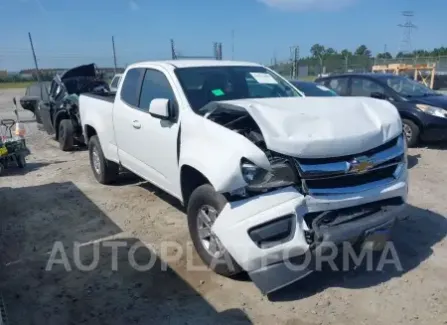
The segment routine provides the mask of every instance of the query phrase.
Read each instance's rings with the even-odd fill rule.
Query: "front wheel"
[[[196,250],[203,262],[215,272],[224,276],[233,276],[243,271],[242,268],[238,265],[226,250],[216,235],[212,232],[212,226],[227,202],[225,198],[222,194],[217,193],[211,185],[206,184],[200,186],[194,190],[190,197],[187,210],[188,224],[190,235]]]
[[[114,162],[107,160],[104,156],[99,140],[97,136],[92,136],[89,141],[88,148],[89,146],[89,157],[92,170],[95,177],[99,183],[104,184],[110,184],[114,182],[118,176],[119,170],[119,165]]]
[[[71,120],[67,119],[64,119],[60,121],[58,132],[58,136],[59,146],[62,151],[69,151],[73,149],[74,143],[73,134],[74,136],[74,129]]]
[[[418,126],[412,121],[407,119],[403,119],[402,121],[403,127],[403,132],[406,138],[408,147],[415,147],[417,144],[419,140],[420,130]]]

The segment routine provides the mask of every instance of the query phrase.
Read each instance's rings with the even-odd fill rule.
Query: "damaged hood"
[[[62,81],[63,81],[70,78],[79,77],[96,77],[96,68],[95,64],[91,64],[78,66],[74,68],[70,69],[66,71],[60,76]]]
[[[258,125],[261,131],[268,149],[287,155],[302,158],[320,158],[341,156],[361,153],[381,145],[399,135],[402,131],[402,125],[397,109],[387,101],[364,97],[334,97],[328,98],[316,97],[249,99],[225,101],[229,104],[235,105],[245,109],[252,117]]]

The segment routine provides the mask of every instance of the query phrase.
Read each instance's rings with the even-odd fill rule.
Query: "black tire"
[[[26,166],[26,159],[25,155],[21,154],[19,154],[19,156],[18,154],[16,158],[17,160],[17,166],[20,168],[25,168]]]
[[[42,124],[42,121],[40,113],[40,107],[41,103],[40,101],[36,103],[35,109],[33,113],[34,113],[36,121],[36,123],[41,124]]]
[[[119,165],[114,162],[105,159],[99,140],[98,136],[92,136],[89,141],[88,147],[89,151],[89,158],[92,170],[95,177],[99,183],[107,185],[115,182],[118,176],[119,170]],[[99,169],[98,171],[95,167],[94,158],[97,154],[98,157]]]
[[[217,258],[209,253],[203,244],[199,236],[198,216],[200,209],[204,206],[210,206],[216,210],[218,216],[227,202],[226,198],[221,194],[216,192],[212,186],[208,184],[200,186],[194,190],[190,197],[188,204],[187,211],[188,224],[190,235],[196,250],[203,262],[215,272],[226,277],[231,277],[243,271],[241,267],[237,264],[227,251],[224,252],[221,257]]]
[[[408,147],[415,147],[418,143],[419,142],[420,130],[418,126],[412,120],[404,119],[402,121],[404,134],[406,138]]]
[[[70,151],[73,149],[74,143],[74,137],[73,139],[74,129],[71,120],[67,119],[64,119],[60,121],[58,128],[58,138],[59,146],[62,151]]]

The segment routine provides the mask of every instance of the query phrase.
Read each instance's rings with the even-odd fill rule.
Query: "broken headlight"
[[[298,183],[298,177],[295,171],[286,158],[272,158],[271,163],[272,171],[268,171],[247,160],[243,160],[241,163],[241,170],[243,177],[247,184],[247,190],[254,191],[262,191],[282,187],[293,185]]]

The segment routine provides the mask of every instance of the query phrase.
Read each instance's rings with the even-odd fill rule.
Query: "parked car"
[[[20,98],[20,103],[22,107],[26,110],[31,111],[35,115],[36,121],[40,125],[42,122],[40,115],[37,109],[38,105],[41,101],[48,101],[48,98],[50,86],[51,83],[47,81],[42,82],[38,82],[34,83],[27,87],[26,91],[24,96]]]
[[[110,83],[110,91],[112,92],[116,92],[118,87],[118,85],[122,75],[120,72],[119,74],[115,74]]]
[[[316,82],[324,85],[332,89],[342,96],[364,96],[387,100],[393,104],[398,110],[402,119],[403,127],[408,143],[408,146],[413,147],[417,145],[420,140],[430,141],[447,140],[447,96],[441,94],[407,77],[390,74],[377,74],[369,73],[367,74],[346,74],[317,79]]]
[[[186,207],[189,231],[197,252],[204,262],[217,273],[229,276],[245,270],[263,293],[272,292],[307,275],[314,270],[313,265],[301,268],[289,267],[288,263],[309,253],[314,255],[324,245],[377,239],[386,240],[395,221],[404,216],[408,190],[406,148],[400,117],[395,107],[386,101],[371,98],[319,97],[304,97],[285,79],[266,67],[251,63],[227,61],[177,60],[135,63],[126,68],[116,94],[101,95],[80,94],[79,105],[83,133],[89,147],[89,157],[93,175],[101,184],[110,184],[117,179],[120,166],[135,173],[180,200]],[[258,85],[270,85],[264,97],[251,91]]]
[[[78,97],[81,93],[88,92],[95,94],[101,94],[110,92],[109,85],[97,74],[97,70],[94,64],[89,64],[76,67],[67,71],[61,75],[56,75],[51,83],[48,100],[43,100],[39,102],[37,109],[44,130],[49,134],[55,134],[55,138],[59,143],[60,149],[64,151],[68,151],[73,149],[74,145],[82,145],[84,142],[78,108]]]
[[[326,87],[327,86],[322,85],[312,82],[297,80],[291,80],[290,82],[300,91],[307,97],[324,97],[339,96],[336,92],[331,89]]]

